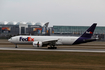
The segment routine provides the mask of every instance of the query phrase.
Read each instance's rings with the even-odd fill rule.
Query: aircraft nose
[[[8,39],[9,42],[12,42],[10,41],[12,40]]]

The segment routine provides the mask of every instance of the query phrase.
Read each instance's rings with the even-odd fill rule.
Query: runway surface
[[[52,49],[42,48],[44,49],[40,48],[39,49],[37,48],[2,48],[4,47],[0,48],[0,50],[10,50],[23,51],[50,51],[63,52],[94,52],[101,53],[105,53],[105,49],[62,49],[64,48],[56,49]]]

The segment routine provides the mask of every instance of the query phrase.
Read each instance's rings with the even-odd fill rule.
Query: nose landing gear
[[[17,44],[16,43],[15,48],[18,48]]]

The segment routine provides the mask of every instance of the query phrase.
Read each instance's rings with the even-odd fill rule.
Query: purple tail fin
[[[96,27],[97,23],[94,23],[90,28],[85,31],[81,37],[90,38],[91,38]]]
[[[92,36],[97,24],[95,22],[91,27],[84,32],[84,34],[79,37],[73,44],[77,44],[84,43],[94,41],[97,39],[91,39]]]

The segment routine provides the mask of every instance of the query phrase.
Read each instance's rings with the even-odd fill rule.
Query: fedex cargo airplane
[[[50,49],[54,49],[58,48],[54,46],[57,44],[60,45],[73,45],[83,43],[94,41],[97,39],[93,39],[91,38],[95,29],[97,24],[95,23],[83,33],[84,34],[79,37],[71,36],[17,36],[11,37],[8,41],[15,44],[16,45],[15,49],[16,47],[17,49],[17,44],[33,44],[34,47],[47,47],[47,45],[49,45],[51,46],[47,48]]]

